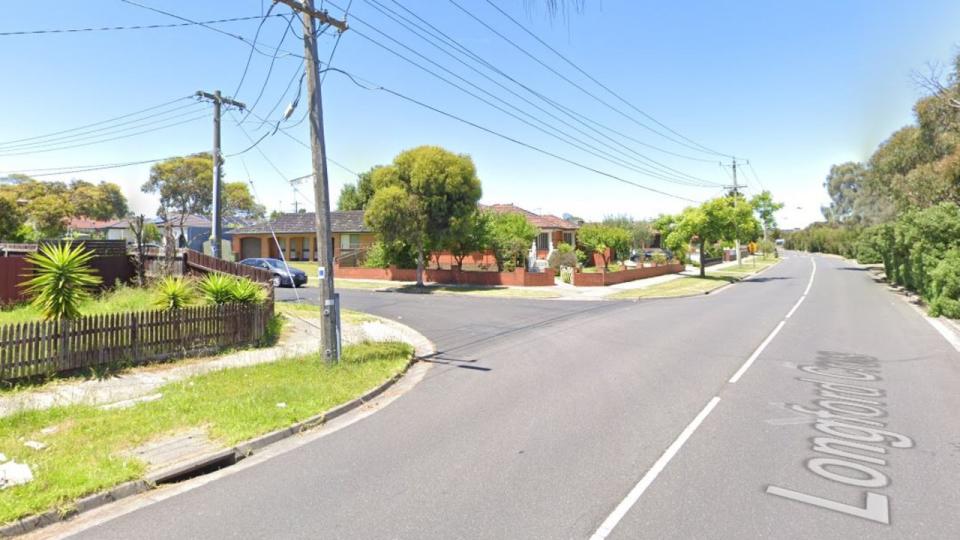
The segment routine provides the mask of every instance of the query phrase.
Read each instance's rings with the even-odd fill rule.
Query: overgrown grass
[[[155,309],[154,301],[156,297],[155,292],[149,289],[144,289],[123,285],[118,286],[84,302],[80,307],[81,315],[92,315],[132,311],[142,311]],[[9,324],[41,320],[41,312],[25,302],[10,309],[0,310],[0,324]]]
[[[280,314],[289,314],[302,317],[321,317],[322,308],[318,305],[306,303],[286,302],[277,302],[275,305],[275,311]],[[341,309],[341,317],[343,321],[349,324],[362,324],[360,323],[375,321],[376,317],[360,312],[345,309]]]
[[[708,266],[707,271],[708,275],[734,277],[745,277],[758,272],[779,262],[781,260],[771,257],[758,257],[753,259],[745,260],[742,264],[730,266],[715,270],[711,270]]]
[[[419,289],[416,285],[406,285],[393,289],[397,292],[406,293],[435,294],[453,294],[488,297],[542,298],[556,298],[561,296],[559,292],[528,288],[515,288],[492,286],[463,286],[429,285]]]
[[[408,361],[412,349],[404,343],[365,343],[344,347],[342,363],[327,366],[317,354],[248,367],[229,369],[187,379],[161,387],[162,398],[125,409],[105,410],[87,406],[72,406],[20,413],[0,419],[0,451],[10,459],[30,465],[34,475],[34,482],[0,491],[0,524],[51,509],[68,510],[72,501],[86,495],[145,475],[147,465],[127,454],[132,448],[194,428],[203,428],[211,439],[224,445],[230,445],[305,419],[356,397],[398,373]],[[28,439],[45,443],[47,447],[38,451],[23,445]],[[55,428],[54,432],[42,433],[46,428]]]

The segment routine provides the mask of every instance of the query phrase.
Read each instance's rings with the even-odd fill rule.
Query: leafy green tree
[[[227,217],[249,220],[262,220],[266,214],[266,210],[264,206],[256,202],[251,193],[248,184],[239,180],[238,182],[228,182],[223,184],[223,203],[222,216]]]
[[[90,295],[88,289],[100,283],[101,279],[95,275],[90,267],[90,262],[93,257],[93,251],[85,250],[82,245],[73,245],[69,242],[62,244],[43,244],[38,251],[27,256],[27,260],[34,266],[33,276],[24,283],[26,291],[33,296],[32,305],[41,311],[42,316],[47,320],[72,319],[80,316],[79,307]]]
[[[67,224],[70,217],[74,215],[73,209],[65,196],[55,193],[49,193],[33,199],[27,206],[27,211],[31,221],[40,235],[45,238],[58,238],[66,232]]]
[[[619,227],[630,232],[631,236],[632,249],[644,249],[652,240],[654,236],[654,229],[650,222],[643,220],[636,220],[629,216],[624,214],[607,216],[603,219],[602,224],[606,225]]]
[[[603,261],[603,268],[607,270],[609,262],[608,249],[613,257],[620,256],[629,251],[633,239],[630,231],[619,226],[614,226],[595,223],[583,225],[579,230],[577,236],[579,243],[591,251],[598,254]]]
[[[161,207],[158,212],[162,217],[175,213],[180,215],[178,226],[182,227],[184,221],[189,214],[207,214],[212,204],[212,158],[210,153],[201,153],[192,155],[172,158],[156,164],[151,167],[149,179],[142,187],[144,193],[159,194]]]
[[[127,214],[128,210],[127,201],[120,188],[115,183],[103,182],[97,185],[83,180],[73,180],[69,186],[68,197],[75,215],[97,220],[107,220],[117,218]]]
[[[488,212],[488,238],[496,260],[498,271],[507,271],[517,268],[525,268],[528,261],[528,254],[534,240],[539,233],[538,229],[527,221],[526,217],[520,214],[509,213]]]
[[[763,239],[767,241],[769,231],[774,230],[777,226],[775,214],[784,207],[783,203],[774,201],[770,191],[765,190],[751,198],[750,202],[763,228]]]
[[[372,198],[375,190],[374,179],[377,170],[383,166],[376,166],[367,171],[359,174],[356,183],[349,184],[345,184],[341,189],[337,205],[338,210],[342,211],[359,210],[365,209],[367,205]]]
[[[16,202],[7,197],[0,195],[0,240],[16,241],[18,235],[19,229],[23,223],[24,219],[22,212]]]
[[[489,215],[478,210],[453,219],[444,245],[454,258],[458,269],[462,269],[463,259],[471,253],[482,252],[490,247],[489,230]]]
[[[417,251],[417,285],[423,287],[424,256],[433,246],[450,245],[451,226],[456,220],[475,212],[481,193],[481,186],[473,163],[469,156],[455,154],[436,146],[421,146],[401,153],[394,158],[392,165],[373,170],[375,192],[367,207],[364,220],[386,241],[402,240]]]
[[[698,207],[688,207],[678,216],[675,227],[668,241],[671,245],[686,245],[696,236],[700,245],[700,261],[706,260],[706,250],[708,245],[720,241],[747,240],[757,236],[760,226],[753,214],[753,207],[746,201],[741,200],[734,204],[734,196],[726,196],[708,200]],[[700,263],[700,276],[705,277],[705,267]]]

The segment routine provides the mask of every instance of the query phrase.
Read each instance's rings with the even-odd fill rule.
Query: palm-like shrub
[[[79,307],[90,295],[89,288],[98,285],[101,280],[90,267],[90,262],[94,254],[80,245],[74,246],[70,242],[63,244],[49,244],[41,246],[38,252],[28,255],[27,259],[34,267],[33,276],[24,283],[27,293],[33,295],[32,305],[37,308],[45,319],[72,319],[80,316]]]
[[[232,276],[216,273],[209,273],[199,283],[199,289],[206,303],[216,305],[229,303],[234,301],[234,297],[233,292],[236,280]]]
[[[171,310],[180,309],[187,306],[193,298],[193,292],[189,283],[181,277],[170,277],[168,276],[159,281],[155,287],[156,293],[156,306],[165,310]]]
[[[258,284],[247,278],[239,278],[234,281],[231,291],[232,302],[243,304],[259,304],[265,301],[267,297],[266,291]]]

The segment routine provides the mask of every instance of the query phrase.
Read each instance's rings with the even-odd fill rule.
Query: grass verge
[[[528,288],[522,288],[471,286],[460,286],[428,285],[422,288],[418,288],[414,285],[407,285],[391,289],[397,292],[405,293],[434,294],[455,294],[472,296],[510,298],[557,298],[561,296],[558,292]]]
[[[735,278],[719,276],[708,276],[704,278],[683,276],[677,279],[640,289],[632,289],[620,291],[607,297],[613,299],[627,299],[673,297],[693,295],[706,293],[735,281]]]
[[[278,314],[287,314],[300,317],[309,318],[316,318],[321,316],[322,310],[320,306],[315,304],[290,302],[275,302],[275,309]],[[345,309],[341,309],[341,319],[348,324],[358,324],[375,321],[376,317],[360,312]]]
[[[107,410],[86,406],[72,406],[24,412],[0,419],[0,451],[9,458],[29,465],[34,475],[32,482],[0,491],[0,524],[52,509],[69,510],[71,502],[86,495],[145,475],[146,464],[124,453],[144,443],[195,428],[203,428],[211,439],[227,446],[305,419],[355,398],[398,373],[407,363],[411,353],[411,346],[401,343],[365,343],[344,347],[342,363],[328,366],[316,355],[286,359],[277,362],[220,371],[183,380],[161,387],[162,398],[125,409]],[[28,439],[48,445],[40,451],[23,445]]]

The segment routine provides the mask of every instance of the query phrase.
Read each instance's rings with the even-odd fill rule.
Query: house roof
[[[233,234],[268,234],[272,231],[276,233],[300,233],[304,234],[316,232],[315,212],[303,212],[301,213],[284,213],[279,215],[276,220],[238,228],[233,230]],[[331,219],[331,233],[355,233],[372,231],[364,224],[364,211],[332,211],[330,215]]]
[[[183,222],[183,227],[194,228],[212,228],[212,224],[211,220],[204,216],[192,214],[187,214]],[[172,213],[167,215],[169,220],[174,226],[179,226],[180,222],[180,214]],[[166,223],[162,217],[158,217],[155,224],[160,225]]]
[[[69,219],[68,226],[69,229],[88,229],[93,230],[107,228],[113,221],[103,221],[91,219],[83,217],[75,217]]]
[[[479,205],[481,209],[500,213],[514,213],[524,215],[531,224],[541,229],[577,230],[580,226],[573,222],[565,220],[557,216],[548,214],[538,214],[519,207],[511,203],[505,204]]]

